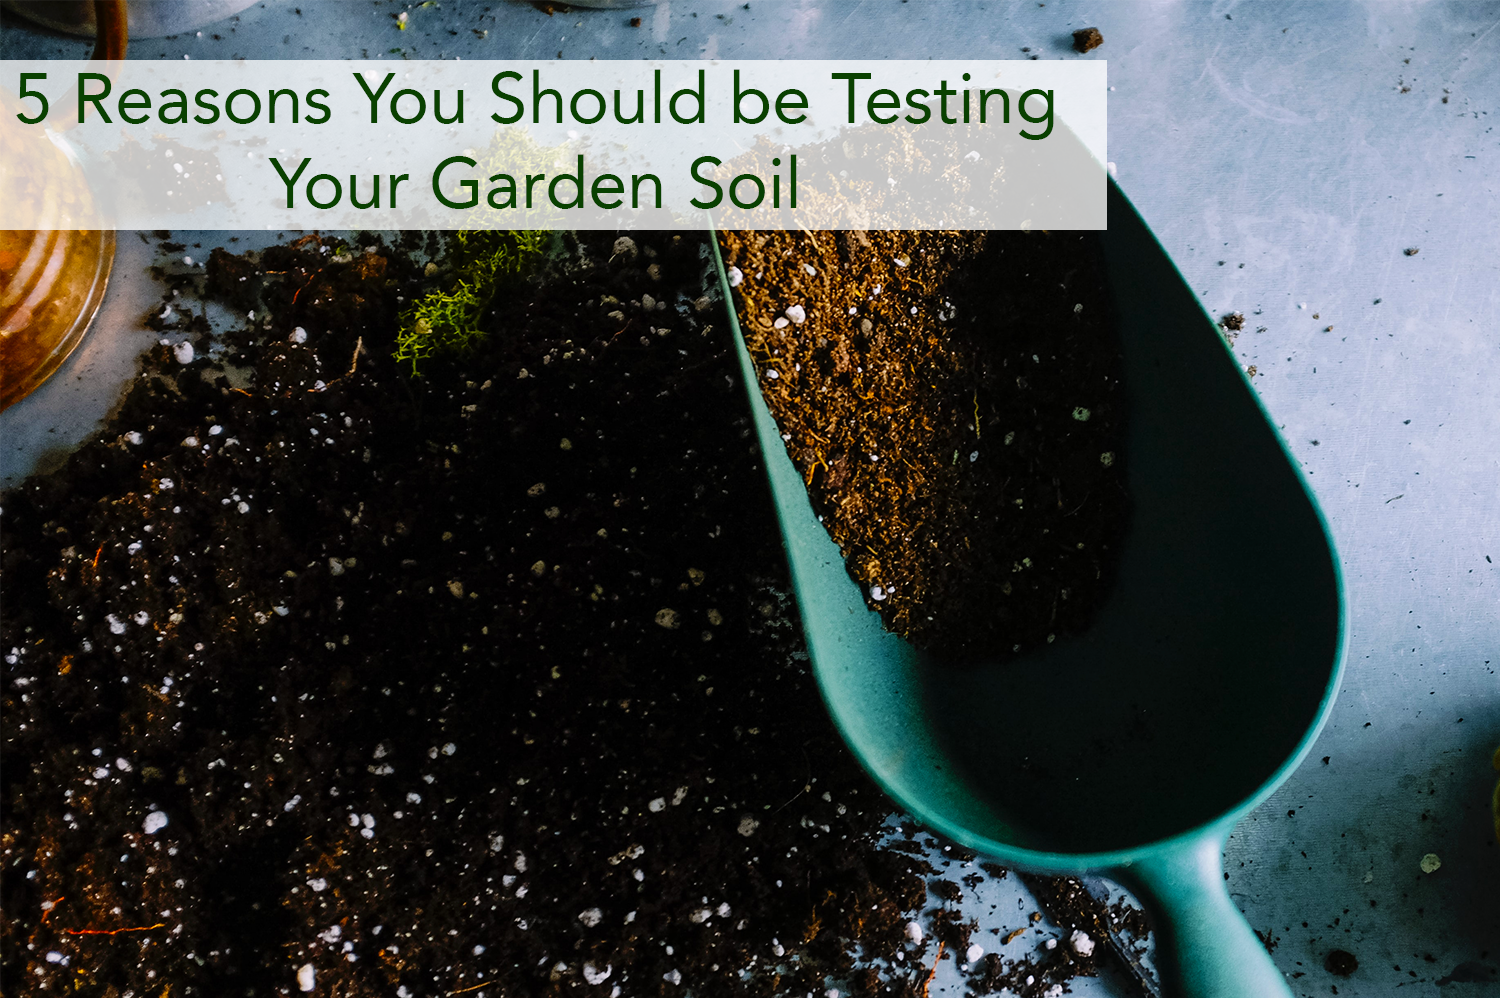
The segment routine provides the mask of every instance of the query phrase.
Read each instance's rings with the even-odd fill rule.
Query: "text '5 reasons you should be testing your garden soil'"
[[[526,211],[529,227],[577,227],[569,209],[609,212],[796,209],[808,179],[797,175],[801,147],[858,133],[876,144],[845,149],[852,166],[878,164],[890,186],[922,182],[887,163],[881,137],[954,138],[953,162],[995,159],[975,137],[1033,146],[1059,144],[1061,118],[1102,163],[1103,64],[885,62],[875,68],[830,63],[588,62],[562,69],[555,63],[412,62],[395,69],[351,72],[345,62],[257,62],[125,63],[60,70],[56,64],[5,64],[18,89],[9,128],[70,127],[70,140],[104,155],[116,173],[121,224],[182,225],[188,213],[200,224],[328,225],[346,217],[367,228],[473,224],[473,214]],[[152,156],[120,155],[132,143],[151,152],[177,142],[173,170],[159,170]],[[35,198],[9,197],[5,215],[36,213]],[[778,154],[737,163],[759,145]],[[26,225],[27,217],[6,218],[7,227]]]

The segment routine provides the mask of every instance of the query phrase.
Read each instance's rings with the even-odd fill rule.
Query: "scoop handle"
[[[1227,827],[1211,829],[1197,836],[1158,846],[1147,856],[1111,873],[1133,890],[1149,908],[1156,937],[1155,961],[1166,995],[1176,998],[1292,998],[1292,992],[1262,943],[1228,895],[1219,857],[1229,831]]]

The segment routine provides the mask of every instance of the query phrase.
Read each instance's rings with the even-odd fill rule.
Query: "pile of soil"
[[[957,662],[1011,656],[1085,629],[1109,589],[1129,511],[1123,446],[1125,421],[1118,336],[1097,236],[1078,232],[779,232],[726,232],[721,238],[747,345],[760,373],[760,387],[823,522],[845,555],[847,567],[891,631]]]
[[[444,276],[406,244],[309,238],[250,257],[214,252],[207,271],[165,265],[166,300],[151,320],[165,335],[106,428],[51,475],[27,480],[3,499],[4,664],[0,946],[7,993],[206,996],[313,993],[361,996],[620,994],[923,994],[934,955],[960,960],[975,925],[927,888],[935,870],[843,747],[821,707],[807,663],[743,394],[716,300],[704,291],[708,244],[692,235],[570,236],[552,269],[497,302],[480,352],[406,377],[390,358],[399,313]],[[1095,958],[1041,945],[1056,929],[1022,920],[1034,953],[1014,963],[991,953],[969,970],[971,987],[1034,996],[1095,970]],[[196,297],[206,288],[247,315],[243,327],[214,338]],[[929,926],[922,943],[907,938],[910,918]]]

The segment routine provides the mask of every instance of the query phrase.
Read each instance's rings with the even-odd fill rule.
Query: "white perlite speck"
[[[154,834],[167,826],[169,818],[163,811],[152,811],[146,817],[143,824],[143,829],[146,834]]]
[[[591,963],[585,963],[583,966],[583,975],[588,984],[597,985],[602,983],[610,977],[612,972],[612,965],[607,965],[601,969],[596,967]]]
[[[665,809],[666,805],[666,800],[661,796],[650,801],[647,808],[652,812],[659,812]]]
[[[967,963],[974,964],[984,955],[984,948],[976,943],[970,945],[967,950],[965,956]]]
[[[909,921],[905,927],[905,935],[908,940],[914,944],[920,945],[924,936],[923,930],[920,924],[915,921]]]
[[[674,969],[663,975],[663,979],[672,984],[676,985],[680,985],[682,977],[678,970]]]
[[[806,321],[806,312],[803,306],[799,305],[792,305],[785,310],[785,316],[793,322],[800,325]]]
[[[876,585],[871,587],[870,594],[872,599],[879,601],[883,601],[888,596],[886,591],[882,586]]]
[[[185,365],[189,364],[194,360],[195,354],[194,348],[191,342],[185,341],[177,344],[173,348],[173,354],[178,363]]]
[[[306,881],[308,887],[315,892],[321,892],[327,888],[328,884],[325,878],[313,878]]]
[[[297,980],[300,991],[309,992],[315,989],[316,983],[316,972],[314,966],[310,963],[306,963],[299,968],[297,972]]]
[[[1091,937],[1081,930],[1075,929],[1069,937],[1069,946],[1078,956],[1087,957],[1094,953],[1095,944]]]
[[[289,337],[290,342],[297,344],[302,344],[306,342],[308,337],[305,328],[299,326],[293,330]]]
[[[737,832],[743,836],[748,837],[754,834],[760,823],[753,817],[747,814],[742,816],[737,827]]]
[[[598,925],[602,918],[602,910],[597,907],[592,907],[579,913],[577,917],[580,922],[585,926],[590,928]]]
[[[727,269],[727,275],[728,283],[731,288],[738,287],[743,282],[744,276],[742,271],[736,267],[732,266]]]
[[[1428,853],[1422,857],[1419,864],[1421,871],[1425,874],[1430,874],[1436,872],[1442,865],[1440,857],[1434,853]]]

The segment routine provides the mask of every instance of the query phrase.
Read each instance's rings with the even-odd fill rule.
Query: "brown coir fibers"
[[[1085,628],[1108,589],[1129,506],[1124,484],[1124,420],[1119,351],[1098,242],[1091,233],[727,232],[721,238],[747,345],[760,373],[760,387],[820,516],[846,557],[848,569],[893,632],[956,661],[1007,656]]]

